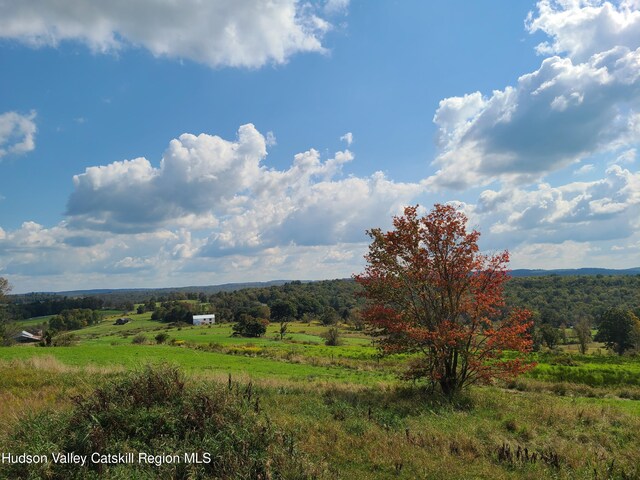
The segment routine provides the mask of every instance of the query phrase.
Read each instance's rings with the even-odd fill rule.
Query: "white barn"
[[[193,325],[208,325],[215,324],[215,314],[207,314],[203,315],[193,315]]]

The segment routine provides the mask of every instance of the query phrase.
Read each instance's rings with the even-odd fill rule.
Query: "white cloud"
[[[405,184],[392,182],[379,172],[368,178],[352,177],[334,180],[316,180],[317,174],[322,175],[332,160],[322,163],[310,164],[301,170],[295,165],[286,172],[268,172],[254,192],[263,191],[247,203],[241,214],[233,216],[221,222],[219,231],[212,235],[207,246],[203,250],[203,254],[214,256],[240,252],[251,252],[257,249],[279,245],[311,246],[356,243],[366,241],[365,230],[376,226],[389,224],[391,216],[400,212],[402,207],[420,195],[424,190],[420,184]],[[306,152],[313,157],[317,152]]]
[[[262,169],[260,164],[266,155],[266,139],[249,123],[239,129],[237,142],[227,141],[217,136],[184,134],[171,141],[157,169],[147,159],[143,158],[115,162],[106,166],[90,167],[82,174],[74,176],[75,189],[69,199],[67,211],[73,226],[112,231],[150,231],[169,223],[173,224],[215,211],[219,214],[224,214],[253,182]],[[212,218],[205,223],[216,223]]]
[[[277,145],[277,141],[276,137],[272,131],[268,131],[266,137],[266,146],[269,147],[275,146]]]
[[[351,146],[351,145],[353,141],[353,135],[351,132],[347,132],[347,133],[340,137],[340,140],[346,142],[347,146]]]
[[[297,52],[323,52],[322,37],[332,26],[317,13],[324,8],[328,14],[346,9],[348,2],[334,0],[323,6],[294,0],[275,0],[267,2],[260,0],[185,0],[178,2],[155,0],[118,0],[91,2],[34,0],[22,0],[18,2],[0,2],[0,38],[17,40],[35,47],[55,46],[64,41],[82,42],[96,52],[114,52],[130,46],[146,48],[154,55],[188,59],[211,66],[259,67],[269,63],[282,64]]]
[[[59,282],[81,281],[79,286],[104,285],[110,276],[117,275],[118,286],[171,285],[233,281],[245,274],[257,279],[345,277],[360,269],[367,242],[365,230],[374,227],[389,227],[392,215],[400,213],[404,205],[412,203],[426,191],[421,183],[396,183],[378,172],[366,177],[344,175],[343,168],[355,158],[349,150],[339,151],[325,160],[315,148],[296,155],[288,168],[281,170],[268,168],[264,163],[267,154],[265,138],[250,124],[239,127],[237,139],[231,141],[215,136],[185,134],[171,141],[157,168],[146,158],[118,161],[105,166],[90,167],[74,178],[75,189],[69,198],[67,221],[50,228],[29,221],[13,231],[0,230],[0,270],[16,284],[29,280],[29,291],[57,278]]]
[[[576,242],[594,242],[628,238],[636,232],[640,215],[640,172],[634,173],[615,165],[608,169],[604,178],[589,182],[576,182],[556,187],[546,184],[540,184],[535,189],[507,188],[500,191],[488,190],[481,193],[478,203],[472,208],[472,218],[484,226],[485,235],[494,248],[531,243],[562,243],[570,240]]]
[[[345,12],[348,8],[350,0],[327,0],[324,7],[324,11],[329,14],[341,13]]]
[[[15,292],[97,288],[153,287],[215,284],[242,281],[249,278],[260,282],[276,278],[306,279],[344,278],[361,269],[363,256],[366,250],[366,243],[351,243],[328,246],[309,246],[287,245],[258,249],[249,255],[234,253],[217,257],[197,256],[198,252],[204,241],[193,237],[190,232],[183,230],[163,230],[150,233],[120,234],[102,233],[83,245],[68,239],[81,234],[64,224],[49,228],[27,221],[23,226],[0,237],[0,272],[15,284]],[[81,235],[93,236],[93,232],[85,231]]]
[[[537,46],[538,54],[566,54],[575,61],[582,62],[586,61],[594,54],[606,51],[618,46],[624,46],[632,50],[640,47],[640,13],[637,2],[626,0],[614,2],[595,0],[542,0],[537,3],[537,14],[530,13],[526,23],[529,32],[542,31],[552,38],[552,42],[544,42]]]
[[[595,167],[594,166],[593,164],[584,164],[579,168],[574,171],[574,175],[584,175],[588,173],[593,171]]]
[[[622,153],[617,157],[613,163],[618,164],[630,164],[634,163],[637,157],[637,150],[634,148],[627,150]]]
[[[538,70],[521,76],[515,85],[484,95],[479,92],[443,99],[434,117],[438,130],[437,141],[440,152],[433,164],[439,169],[427,182],[434,187],[459,189],[487,185],[497,180],[507,184],[529,184],[537,182],[546,175],[592,156],[610,152],[631,151],[640,141],[640,13],[637,2],[627,0],[615,4],[595,0],[540,0],[536,14],[531,13],[526,22],[530,32],[543,31],[552,37],[553,41],[538,46],[540,53],[565,55],[546,58]]]
[[[100,278],[103,282],[109,275],[134,273],[151,282],[154,276],[161,277],[166,274],[172,259],[172,252],[186,240],[180,231],[160,230],[148,233],[128,234],[113,234],[102,232],[98,234],[89,230],[73,230],[64,222],[50,228],[45,227],[34,222],[24,222],[20,228],[6,232],[0,239],[0,271],[11,278],[30,278],[59,277],[63,283],[65,278]],[[76,288],[84,288],[85,283],[76,283]]]
[[[440,168],[428,181],[435,186],[461,189],[476,185],[486,185],[497,179],[510,183],[531,183],[545,175],[594,154],[619,149],[640,141],[640,116],[635,112],[640,103],[640,49],[633,51],[623,47],[592,56],[587,63],[575,64],[568,58],[553,57],[545,60],[537,71],[520,77],[516,86],[494,91],[489,97],[477,93],[442,100],[433,120],[438,126],[438,142],[441,152],[433,163]]]
[[[30,114],[24,115],[14,112],[6,112],[0,115],[0,159],[5,156],[11,154],[23,154],[35,149],[35,136],[37,129],[34,121],[36,114],[33,110]]]
[[[597,248],[586,242],[579,242],[567,240],[561,243],[531,243],[522,245],[514,249],[511,253],[512,262],[511,268],[559,269],[569,269],[582,265],[597,266],[594,257],[598,250]],[[601,266],[613,267],[610,264]]]
[[[67,211],[70,227],[119,233],[151,232],[168,228],[208,232],[208,240],[199,253],[212,256],[229,255],[285,245],[332,245],[338,243],[363,242],[365,229],[388,222],[390,217],[426,190],[419,183],[395,183],[379,172],[364,178],[350,176],[345,178],[342,173],[343,166],[353,160],[354,156],[349,150],[339,151],[331,158],[322,161],[319,151],[312,149],[296,155],[291,166],[284,170],[269,169],[263,164],[267,155],[266,140],[250,123],[239,128],[237,141],[228,141],[216,136],[184,134],[169,143],[158,168],[145,158],[113,162],[110,166],[88,167],[84,173],[74,177],[75,190],[70,197]],[[173,254],[184,258],[194,256],[197,248],[187,244],[176,247]]]
[[[640,139],[640,15],[638,2],[625,1],[614,4],[595,0],[543,0],[538,3],[538,14],[529,16],[527,26],[531,32],[543,31],[552,37],[552,41],[538,46],[539,53],[556,55],[542,61],[540,68],[519,78],[515,85],[484,95],[478,92],[442,100],[434,118],[439,130],[437,140],[440,152],[434,163],[440,169],[425,182],[430,186],[461,189],[494,183],[493,188],[482,192],[476,204],[465,204],[464,209],[483,233],[483,248],[512,250],[515,266],[541,268],[588,266],[629,267],[628,255],[637,243],[640,224],[640,172],[631,169]],[[542,181],[544,177],[578,162],[585,162],[573,171],[574,175],[592,174],[600,164],[610,163],[605,175],[601,180],[554,185]],[[558,182],[570,171],[564,171],[551,178]]]

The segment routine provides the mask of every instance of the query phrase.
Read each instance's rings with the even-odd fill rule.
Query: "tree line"
[[[12,297],[12,301],[7,307],[7,313],[11,318],[18,319],[26,319],[36,317],[52,315],[57,315],[66,310],[80,309],[99,310],[104,307],[104,300],[94,297],[81,297],[77,298],[69,297],[62,297],[51,295],[44,295],[31,302],[23,302],[24,298],[17,302]]]

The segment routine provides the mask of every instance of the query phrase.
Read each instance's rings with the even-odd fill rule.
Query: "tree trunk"
[[[459,386],[456,376],[444,376],[439,381],[442,392],[446,397],[451,398],[457,394],[459,390]]]

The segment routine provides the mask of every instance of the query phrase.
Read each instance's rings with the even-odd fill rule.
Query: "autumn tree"
[[[404,215],[393,217],[393,230],[385,233],[378,228],[367,231],[372,240],[366,259],[368,263],[363,274],[354,277],[363,288],[367,304],[361,315],[379,337],[379,344],[385,353],[415,352],[419,361],[412,365],[408,376],[415,378],[426,378],[434,388],[438,384],[444,394],[451,397],[470,384],[490,381],[495,378],[509,378],[528,370],[531,366],[519,354],[530,350],[532,344],[528,330],[531,325],[531,312],[515,309],[506,313],[502,287],[507,280],[508,251],[488,256],[480,253],[478,245],[479,231],[466,232],[467,217],[452,206],[437,204],[426,216],[418,217],[418,206],[405,207]]]

